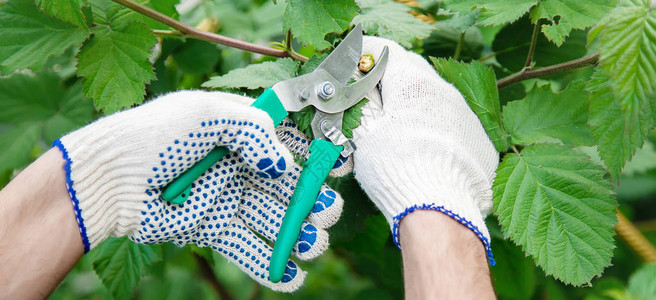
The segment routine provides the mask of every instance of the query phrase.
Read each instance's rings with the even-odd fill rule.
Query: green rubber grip
[[[186,201],[191,191],[191,187],[192,183],[211,167],[215,164],[222,158],[230,152],[226,147],[218,146],[211,150],[204,158],[200,160],[165,187],[161,195],[161,199],[177,204],[181,204]],[[288,114],[279,98],[272,89],[267,89],[263,94],[259,96],[251,106],[264,110],[272,118],[274,126],[277,126]]]
[[[312,140],[310,147],[310,155],[303,165],[304,166],[285,214],[278,234],[274,246],[269,269],[269,280],[275,283],[282,280],[290,254],[300,234],[302,223],[313,208],[323,183],[339,157],[343,147],[335,145],[327,140]]]

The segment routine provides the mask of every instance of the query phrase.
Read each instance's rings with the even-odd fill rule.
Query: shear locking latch
[[[333,144],[337,145],[341,145],[345,148],[340,153],[341,156],[346,157],[353,153],[356,149],[356,145],[352,140],[348,138],[336,127],[332,121],[324,119],[320,124],[320,128],[325,137],[329,139]]]

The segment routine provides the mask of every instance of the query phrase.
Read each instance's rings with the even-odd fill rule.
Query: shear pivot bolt
[[[325,82],[320,85],[318,92],[318,94],[322,99],[327,100],[331,98],[334,94],[335,90],[335,88],[333,84],[329,82]]]

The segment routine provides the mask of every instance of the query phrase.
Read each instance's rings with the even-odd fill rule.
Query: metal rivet
[[[305,90],[301,91],[301,92],[299,96],[301,100],[305,100],[309,99],[310,95],[310,92],[308,90]]]

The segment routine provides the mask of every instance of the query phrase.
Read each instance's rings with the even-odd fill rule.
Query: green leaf
[[[215,66],[219,61],[221,53],[216,44],[194,39],[187,39],[185,43],[178,47],[172,55],[173,58],[176,62],[178,67],[183,71],[187,73],[196,74],[200,75],[212,72]]]
[[[440,57],[447,58],[453,56],[463,33],[454,28],[447,22],[439,22],[435,24],[435,29],[428,38],[424,40],[422,45],[423,49],[423,57]],[[480,58],[484,46],[481,31],[478,27],[472,26],[464,32],[464,39],[461,47],[460,60],[465,61],[474,60]]]
[[[633,299],[637,300],[641,300],[656,299],[656,284],[654,284],[656,281],[656,264],[650,264],[641,268],[633,274],[631,276],[628,283],[628,289]]]
[[[30,161],[30,153],[39,140],[42,128],[38,123],[25,123],[14,127],[13,127],[5,131],[0,134],[0,142],[3,146],[2,153],[0,157],[0,171],[3,171],[22,167]]]
[[[499,25],[510,22],[512,23],[528,12],[532,7],[538,4],[538,0],[507,0],[503,1],[493,0],[445,0],[444,3],[447,8],[467,13],[475,9],[480,9],[480,15],[477,23],[482,26]]]
[[[552,42],[559,46],[565,41],[572,29],[584,29],[594,25],[614,8],[617,0],[540,0],[537,6],[532,9],[530,15],[533,23],[537,24],[540,19],[546,19],[549,24],[545,24],[541,25],[541,31]]]
[[[599,67],[588,84],[587,89],[591,92],[588,123],[591,128],[592,135],[598,147],[599,154],[609,170],[612,177],[617,181],[625,164],[633,156],[636,149],[642,147],[653,121],[653,105],[648,101],[642,102],[623,109],[619,99],[615,97],[612,80],[603,69]]]
[[[452,28],[461,33],[465,33],[468,29],[474,25],[477,19],[480,12],[477,9],[468,13],[462,12],[456,12],[452,18],[447,21],[448,26]]]
[[[329,54],[323,54],[319,56],[313,55],[307,62],[303,63],[299,70],[298,75],[298,76],[310,73],[316,69],[323,61],[328,55]]]
[[[605,171],[599,166],[590,161],[586,155],[562,145],[548,144],[536,144],[524,148],[520,154],[511,153],[506,155],[497,170],[497,176],[493,185],[494,209],[505,234],[522,247],[526,253],[532,255],[545,272],[568,284],[579,285],[589,283],[592,278],[601,274],[602,270],[609,265],[614,246],[613,239],[613,228],[617,221],[615,217],[616,202],[613,198],[612,185],[603,178]]]
[[[210,78],[210,80],[202,84],[203,87],[216,88],[239,88],[244,87],[248,89],[268,88],[281,81],[289,79],[294,77],[299,67],[300,63],[289,58],[281,58],[275,61],[271,61],[250,65],[244,68],[235,69],[222,76],[217,76]]]
[[[424,22],[408,13],[409,9],[407,5],[389,0],[356,0],[357,4],[361,7],[359,14],[353,18],[351,24],[361,24],[365,32],[370,35],[374,34],[389,39],[393,40],[406,47],[411,47],[414,39],[426,39],[433,29],[433,26]]]
[[[551,85],[535,86],[523,100],[510,102],[504,108],[502,116],[505,128],[510,135],[512,144],[531,144],[547,138],[553,138],[560,139],[563,143],[575,146],[582,145],[593,145],[593,139],[587,124],[588,116],[588,92],[584,90],[586,82],[580,81],[571,82],[563,92],[556,93],[552,90]]]
[[[460,92],[464,97],[468,105],[477,115],[491,140],[494,144],[497,151],[502,152],[509,148],[508,135],[503,128],[501,122],[501,114],[499,104],[498,90],[496,86],[495,75],[491,69],[474,60],[470,65],[452,60],[430,58],[439,74],[447,81],[453,84]]]
[[[76,128],[92,120],[92,113],[93,109],[90,102],[82,96],[82,90],[79,84],[64,88],[61,84],[58,75],[47,73],[42,73],[31,75],[17,73],[11,76],[0,79],[0,124],[11,124],[15,125],[28,124],[36,124],[40,130],[43,130],[43,137],[48,145],[63,134]],[[39,138],[41,138],[41,131],[39,131]]]
[[[126,238],[109,238],[88,254],[91,258],[92,265],[94,270],[105,286],[112,294],[115,299],[130,299],[132,294],[131,290],[139,282],[141,277],[146,275],[148,266],[161,258],[161,252],[158,247],[138,244],[132,242]]]
[[[290,118],[298,125],[302,132],[310,138],[313,138],[313,134],[311,128],[311,122],[313,118],[315,113],[315,109],[310,106],[304,108],[297,112],[290,112]]]
[[[7,74],[19,69],[30,68],[34,70],[41,69],[49,57],[60,55],[67,49],[71,47],[78,47],[89,35],[88,31],[79,28],[73,25],[43,14],[36,6],[33,0],[10,0],[0,8],[0,55],[0,74]]]
[[[512,71],[516,72],[525,67],[526,58],[530,46],[533,28],[529,18],[522,18],[514,23],[503,27],[497,35],[492,45],[492,49],[496,54],[497,61],[505,67]],[[534,67],[545,67],[573,60],[582,57],[587,53],[586,44],[586,32],[579,30],[574,30],[563,44],[558,47],[549,41],[542,35],[538,35],[533,57]]]
[[[356,104],[345,111],[344,114],[342,124],[342,131],[347,138],[352,138],[353,134],[352,130],[356,128],[360,125],[361,121],[361,117],[363,116],[362,112],[362,108],[369,100],[365,98]]]
[[[85,3],[79,0],[36,0],[36,4],[41,10],[50,15],[56,17],[61,20],[68,22],[77,26],[81,28],[87,28],[85,17],[81,9]]]
[[[494,257],[499,263],[494,266],[490,267],[490,269],[494,283],[495,290],[501,299],[518,299],[516,300],[530,299],[535,289],[536,281],[535,270],[535,266],[532,260],[526,257],[520,248],[507,240],[497,239],[493,239],[491,244],[493,249]],[[507,280],[510,278],[514,280]]]
[[[653,66],[656,66],[656,12],[651,9],[649,0],[627,3],[613,12],[613,16],[603,28],[601,34],[600,64],[612,80],[612,89],[620,100],[622,111],[627,112],[636,109],[653,96],[656,90],[656,70]]]
[[[324,36],[329,33],[334,32],[340,33],[346,30],[351,21],[358,11],[358,7],[353,0],[335,0],[331,1],[313,0],[287,0],[287,4],[283,16],[283,28],[286,33],[289,30],[301,43],[313,45],[316,50],[324,50],[332,45],[324,40]]]
[[[92,29],[93,35],[84,45],[78,55],[78,75],[83,78],[85,96],[93,99],[96,109],[111,112],[143,102],[145,91],[145,84],[155,78],[153,69],[148,59],[152,49],[157,40],[151,32],[144,24],[127,20],[123,11],[108,10],[104,11],[94,10],[94,14],[99,16],[99,23]]]

